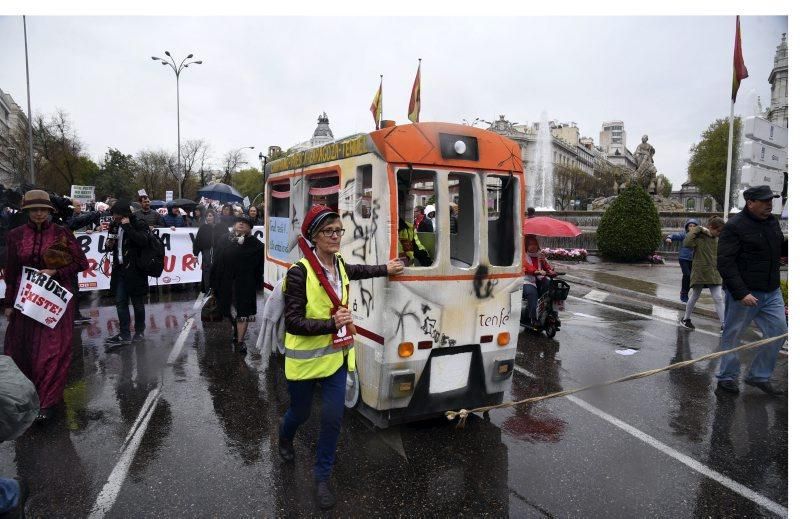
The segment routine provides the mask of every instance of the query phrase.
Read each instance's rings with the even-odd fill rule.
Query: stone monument
[[[655,153],[655,149],[652,145],[648,143],[648,136],[644,135],[641,142],[637,147],[634,154],[637,162],[637,168],[633,175],[633,180],[640,184],[649,193],[654,195],[658,193],[657,170],[654,164],[653,157]]]

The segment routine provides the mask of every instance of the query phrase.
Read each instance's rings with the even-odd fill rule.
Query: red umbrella
[[[536,216],[538,217],[528,218],[524,222],[523,230],[525,235],[533,234],[532,235],[548,237],[575,237],[581,234],[580,229],[572,223],[545,216]]]

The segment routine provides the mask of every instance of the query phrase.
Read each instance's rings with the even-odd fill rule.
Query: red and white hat
[[[332,215],[339,216],[338,213],[329,207],[322,205],[313,205],[306,215],[301,226],[301,231],[304,237],[310,240],[317,231],[320,225],[328,216]]]

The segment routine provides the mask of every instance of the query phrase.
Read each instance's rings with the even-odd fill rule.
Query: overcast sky
[[[538,121],[545,110],[549,119],[578,123],[581,134],[598,140],[602,121],[623,119],[632,152],[645,132],[656,149],[655,166],[677,186],[686,180],[689,148],[714,119],[728,117],[735,16],[446,18],[148,17],[27,17],[33,113],[49,114],[60,108],[68,113],[91,158],[99,161],[110,146],[132,155],[143,149],[176,149],[175,78],[172,71],[149,58],[169,50],[178,58],[191,53],[204,62],[181,73],[181,138],[206,140],[219,161],[230,148],[256,146],[247,156],[251,165],[258,166],[257,154],[273,144],[286,148],[311,137],[318,115],[326,111],[336,138],[372,129],[369,107],[382,73],[384,77],[384,117],[404,124],[418,57],[422,59],[422,120],[456,122],[478,118],[493,120],[501,113],[514,122]],[[749,73],[740,90],[735,113],[752,116],[757,95],[766,109],[770,101],[769,75],[777,46],[787,28],[787,16],[742,16],[743,55]],[[26,109],[24,42],[21,16],[0,16],[0,87]]]

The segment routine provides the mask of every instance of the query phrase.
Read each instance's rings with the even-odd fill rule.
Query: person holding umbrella
[[[524,269],[525,275],[523,289],[523,295],[528,302],[528,310],[531,323],[535,323],[539,297],[549,289],[551,280],[549,276],[556,275],[555,271],[541,252],[537,237],[534,235],[526,235],[525,240]]]

